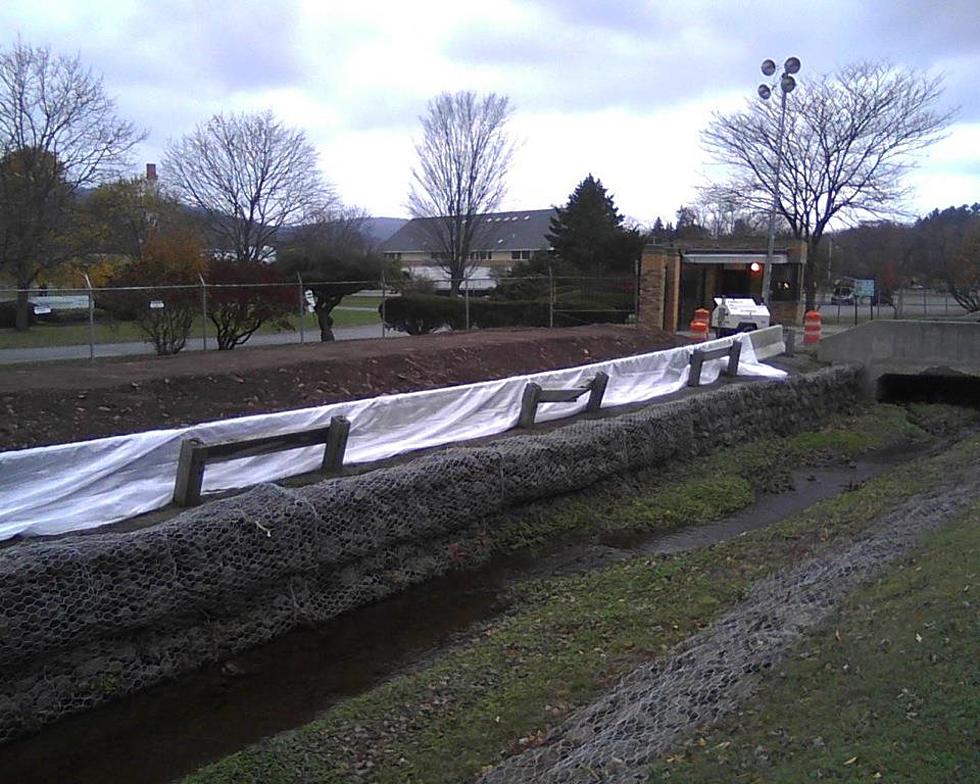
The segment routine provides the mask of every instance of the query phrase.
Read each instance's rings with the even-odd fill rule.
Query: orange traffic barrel
[[[709,327],[708,322],[695,319],[690,324],[690,330],[693,334],[694,338],[701,341],[706,341],[709,336]]]
[[[693,321],[700,321],[706,324],[710,324],[710,314],[708,310],[704,308],[699,308],[694,311]]]
[[[812,310],[805,313],[804,337],[803,344],[808,345],[819,343],[821,339],[821,330],[822,318],[819,312]]]

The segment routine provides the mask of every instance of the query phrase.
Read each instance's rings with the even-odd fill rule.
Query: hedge
[[[382,315],[387,327],[413,335],[428,333],[441,328],[461,330],[466,328],[466,301],[461,297],[410,294],[386,301]],[[549,303],[545,301],[501,300],[471,297],[469,303],[470,327],[485,328],[517,326],[538,327],[549,327]],[[593,301],[577,300],[564,300],[556,304],[554,315],[554,326],[569,326],[586,323],[625,323],[632,311]]]

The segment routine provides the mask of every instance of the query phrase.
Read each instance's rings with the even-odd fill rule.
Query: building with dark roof
[[[470,251],[470,260],[482,267],[493,269],[506,269],[521,260],[528,260],[535,251],[550,249],[550,244],[546,238],[555,209],[529,210],[489,213],[476,218],[480,225],[474,235],[474,245]],[[407,268],[438,266],[441,248],[437,247],[433,239],[438,218],[416,218],[406,223],[381,244],[381,249],[387,258],[399,261]]]

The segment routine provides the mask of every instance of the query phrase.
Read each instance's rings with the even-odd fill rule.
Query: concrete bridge
[[[830,362],[856,362],[865,365],[867,391],[882,398],[882,382],[894,377],[923,376],[922,381],[934,380],[935,384],[969,382],[971,387],[980,389],[975,382],[980,381],[980,322],[875,320],[826,338],[818,346],[818,360]]]

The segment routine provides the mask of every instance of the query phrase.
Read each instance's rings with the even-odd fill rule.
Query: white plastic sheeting
[[[326,426],[334,415],[349,417],[351,428],[345,462],[351,464],[371,462],[415,450],[498,434],[516,426],[524,387],[531,380],[548,389],[583,385],[599,370],[610,375],[602,404],[604,408],[639,402],[670,394],[687,385],[690,352],[698,346],[683,347],[565,369],[467,385],[393,395],[74,443],[0,453],[0,541],[16,535],[39,536],[93,528],[163,507],[171,502],[181,441],[193,437],[208,443],[259,437]],[[322,445],[208,465],[203,487],[205,493],[240,488],[317,469],[322,459]],[[743,343],[738,375],[777,378],[786,374],[758,361],[782,351],[780,326],[738,337]],[[576,403],[541,403],[536,421],[554,420],[575,414],[585,407],[587,395]],[[705,362],[700,383],[715,382],[728,359]],[[734,339],[726,338],[699,344],[704,348],[722,347]]]

